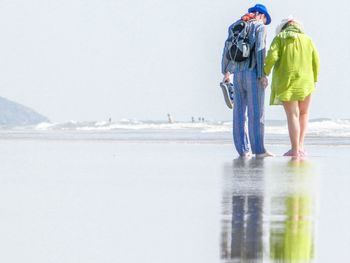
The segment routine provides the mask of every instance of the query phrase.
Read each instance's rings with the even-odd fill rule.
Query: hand
[[[226,82],[224,83],[230,82],[231,73],[230,72],[226,72],[224,75],[223,82]]]
[[[266,88],[268,85],[268,79],[265,75],[263,78],[262,76],[259,80],[260,84],[263,89],[267,89]]]

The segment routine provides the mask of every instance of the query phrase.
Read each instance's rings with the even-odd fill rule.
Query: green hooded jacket
[[[271,91],[270,105],[280,105],[284,101],[302,101],[313,92],[318,78],[319,68],[319,56],[316,48],[313,42],[309,36],[305,35],[299,27],[295,25],[290,25],[275,37],[272,43],[265,60],[264,71],[266,75],[270,74],[272,67],[274,67],[272,80]]]

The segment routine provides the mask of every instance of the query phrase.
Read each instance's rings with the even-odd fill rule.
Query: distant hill
[[[9,100],[2,97],[0,97],[0,126],[17,126],[34,125],[43,122],[49,122],[48,118],[42,115],[27,107]]]

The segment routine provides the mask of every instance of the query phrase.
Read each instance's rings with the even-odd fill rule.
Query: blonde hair
[[[287,18],[282,20],[278,26],[276,28],[276,35],[277,35],[282,32],[282,31],[287,24],[295,24],[299,27],[301,31],[304,31],[303,24],[298,20],[294,18],[291,15]]]

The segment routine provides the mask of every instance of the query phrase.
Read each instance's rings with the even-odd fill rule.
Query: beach
[[[349,160],[350,154],[349,67],[344,65],[349,59],[348,18],[344,15],[337,15],[337,25],[315,22],[334,13],[349,13],[349,3],[344,0],[333,0],[329,5],[319,1],[265,1],[259,4],[248,1],[150,0],[128,1],[64,0],[56,1],[1,1],[0,123],[0,263],[345,263],[349,261],[347,247],[350,243],[348,225],[350,221]],[[291,149],[289,132],[302,138],[307,119],[306,144],[295,147],[290,153],[304,155],[298,159],[282,156]],[[254,152],[275,156],[262,159],[251,156],[245,144],[240,151],[246,158],[239,158],[233,142],[233,130],[236,143],[250,141]]]
[[[239,258],[256,262],[283,262],[287,254],[293,251],[293,243],[299,236],[303,241],[304,247],[300,249],[305,262],[342,262],[346,257],[346,247],[350,240],[347,226],[350,219],[347,163],[350,149],[347,138],[342,138],[343,143],[331,143],[332,139],[310,138],[307,147],[308,157],[301,161],[295,161],[281,156],[288,147],[287,137],[282,134],[280,140],[268,139],[267,148],[278,156],[261,160],[253,159],[238,160],[228,133],[203,138],[192,129],[188,134],[175,131],[124,132],[123,136],[116,132],[38,131],[2,131],[0,153],[2,164],[0,168],[1,220],[0,231],[1,259],[5,262],[175,262],[235,262]],[[244,249],[232,253],[235,231],[250,231],[252,239],[237,240],[242,244],[247,244]],[[240,212],[233,213],[235,200],[250,200],[251,196],[255,203],[249,211],[249,201]],[[298,223],[301,227],[301,234],[289,239]],[[299,214],[294,214],[295,200],[302,204]],[[247,212],[248,217],[236,217]],[[255,216],[249,217],[252,210]]]

